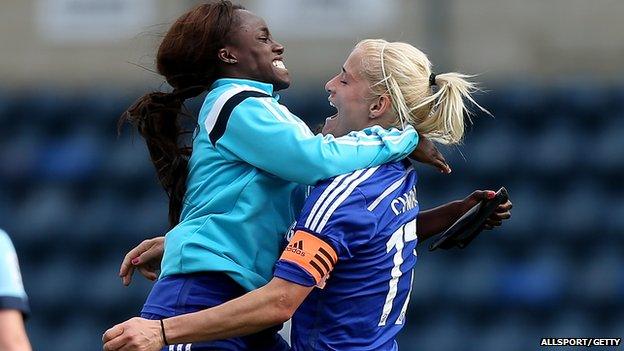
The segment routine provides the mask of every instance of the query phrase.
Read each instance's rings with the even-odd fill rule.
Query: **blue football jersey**
[[[274,276],[305,286],[315,285],[322,289],[314,289],[294,315],[291,335],[293,350],[397,350],[395,336],[403,326],[413,279],[413,269],[416,263],[416,220],[419,209],[416,193],[417,174],[408,161],[402,161],[356,171],[324,181],[312,189],[294,229],[294,234],[276,265]]]

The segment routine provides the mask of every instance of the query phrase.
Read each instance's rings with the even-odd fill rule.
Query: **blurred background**
[[[421,243],[407,323],[399,339],[401,351],[537,350],[542,337],[624,337],[624,74],[624,2],[615,0],[417,0],[316,0],[248,0],[240,3],[265,18],[274,36],[286,46],[285,62],[294,80],[290,90],[282,94],[282,102],[313,126],[332,113],[323,86],[339,69],[357,40],[374,37],[410,42],[428,54],[438,73],[454,70],[477,74],[486,91],[476,99],[496,117],[477,114],[463,146],[444,149],[454,173],[444,177],[420,165],[419,200],[422,209],[466,196],[475,189],[506,186],[514,203],[513,217],[502,228],[479,237],[468,249],[429,253]],[[115,121],[136,97],[150,90],[168,88],[153,72],[156,45],[174,19],[198,1],[130,0],[3,0],[0,4],[0,224],[10,235],[17,249],[33,313],[26,326],[35,350],[100,350],[103,330],[138,313],[152,284],[139,277],[126,289],[116,275],[123,255],[143,239],[161,234],[167,229],[167,200],[157,182],[142,139],[127,130],[118,138]],[[201,99],[187,103],[195,112]]]

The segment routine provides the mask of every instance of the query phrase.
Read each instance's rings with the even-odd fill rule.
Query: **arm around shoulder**
[[[393,130],[389,131],[379,128],[372,128],[367,133],[361,132],[338,138],[331,136],[314,135],[303,122],[283,112],[277,103],[265,98],[249,98],[241,103],[233,110],[224,133],[215,143],[215,147],[227,158],[243,161],[284,179],[303,184],[314,185],[320,180],[405,157],[415,148],[418,142],[418,135],[412,127],[404,131]]]
[[[170,343],[179,343],[223,339],[251,334],[282,323],[290,319],[296,310],[313,288],[303,286],[275,277],[267,285],[221,305],[202,311],[166,319],[164,323],[167,338]]]

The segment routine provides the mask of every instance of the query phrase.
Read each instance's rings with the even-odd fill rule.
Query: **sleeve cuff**
[[[25,318],[30,314],[30,309],[29,304],[27,299],[25,298],[10,296],[0,296],[0,310],[5,309],[9,309],[18,310],[22,312]]]
[[[279,260],[276,264],[274,276],[302,286],[311,287],[317,284],[313,276],[296,264],[294,263],[282,260]]]

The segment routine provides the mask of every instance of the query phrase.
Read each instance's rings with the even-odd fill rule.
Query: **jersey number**
[[[414,220],[405,224],[394,232],[387,243],[386,249],[389,254],[394,247],[396,251],[393,258],[394,265],[391,271],[391,278],[389,282],[389,290],[385,300],[380,320],[378,326],[386,326],[388,318],[392,310],[394,300],[397,294],[397,290],[400,277],[402,276],[402,272],[400,268],[403,262],[403,250],[407,242],[415,241],[417,239],[416,228],[416,218]],[[410,289],[402,306],[401,312],[395,324],[403,324],[408,304],[410,298],[413,280],[413,270],[411,270]]]

